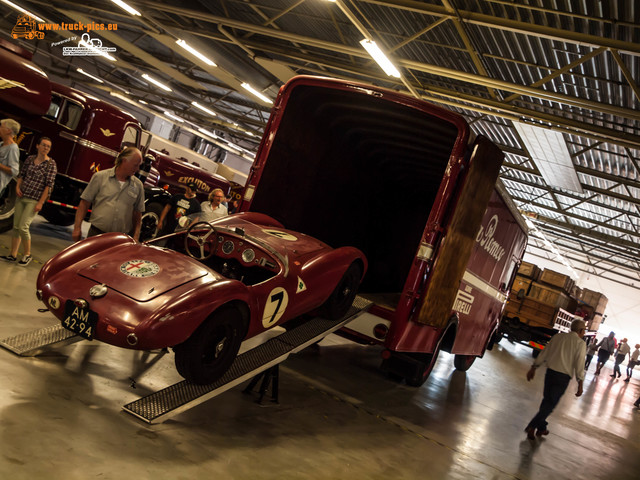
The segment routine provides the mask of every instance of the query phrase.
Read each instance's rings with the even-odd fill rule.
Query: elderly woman
[[[209,222],[224,216],[228,215],[227,207],[221,203],[226,197],[222,189],[216,188],[208,195],[208,201],[201,204],[202,213],[200,215],[200,221],[205,221]]]
[[[21,127],[19,123],[12,119],[4,119],[0,121],[0,138],[2,141],[0,148],[0,198],[4,193],[5,189],[12,179],[18,175],[19,171],[19,149],[14,139],[17,135]]]
[[[27,266],[32,261],[31,248],[30,225],[36,214],[40,212],[53,187],[57,171],[55,161],[48,154],[52,145],[51,140],[47,137],[41,137],[36,146],[37,154],[29,156],[24,163],[17,178],[16,191],[17,196],[15,208],[12,235],[11,254],[1,258],[10,261],[16,261],[20,244],[23,244],[23,256],[18,265]]]

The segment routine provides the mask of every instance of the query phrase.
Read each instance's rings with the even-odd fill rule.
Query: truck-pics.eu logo
[[[37,23],[31,16],[27,15],[20,15],[15,25],[12,30],[11,35],[14,39],[22,38],[31,39],[37,38],[38,39],[44,39],[44,32],[38,31]]]

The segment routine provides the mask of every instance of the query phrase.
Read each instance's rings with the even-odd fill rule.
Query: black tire
[[[164,207],[160,203],[154,202],[147,205],[145,211],[142,216],[141,224],[140,239],[141,242],[153,239],[157,234],[157,228],[160,216]]]
[[[15,180],[11,180],[9,184],[6,187],[0,199],[0,233],[7,231],[13,227],[13,217],[15,209],[16,194],[15,191]]]
[[[473,355],[460,355],[456,354],[454,358],[454,365],[457,370],[465,372],[471,367],[477,357]]]
[[[229,368],[235,359],[246,332],[239,313],[233,309],[229,308],[218,311],[201,325],[185,342],[175,347],[175,363],[178,373],[191,383],[203,385],[212,383],[219,379]]]
[[[537,358],[539,355],[541,351],[541,350],[536,349],[532,349],[532,356],[533,358]]]
[[[421,354],[421,361],[423,365],[416,374],[416,376],[404,378],[408,386],[418,387],[422,386],[430,375],[436,363],[437,359],[439,355],[439,345],[435,352],[431,354]]]
[[[492,350],[495,345],[499,343],[502,339],[503,335],[499,330],[495,330],[497,331],[494,331],[490,338],[486,348],[486,350]]]
[[[356,263],[352,263],[349,267],[334,290],[329,297],[321,307],[318,312],[318,316],[331,320],[338,320],[344,317],[349,310],[355,299],[362,275],[362,271]]]
[[[41,210],[40,215],[44,217],[48,222],[54,225],[65,226],[69,226],[74,224],[75,220],[75,211],[67,210],[63,207],[58,206],[48,203],[46,203]]]

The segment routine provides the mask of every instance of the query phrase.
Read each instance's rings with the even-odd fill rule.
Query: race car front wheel
[[[244,329],[240,315],[230,307],[216,312],[207,320],[183,343],[175,347],[175,362],[178,373],[191,383],[203,385],[212,383],[219,379],[230,367],[237,355],[244,335]]]
[[[356,263],[352,263],[347,270],[330,296],[320,308],[318,314],[322,317],[331,320],[338,320],[344,317],[353,303],[359,286],[362,275],[362,270]]]

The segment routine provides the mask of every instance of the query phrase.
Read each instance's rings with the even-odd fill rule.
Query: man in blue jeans
[[[549,434],[546,419],[552,412],[565,392],[571,379],[575,374],[578,384],[576,396],[581,396],[583,392],[584,369],[586,349],[586,344],[583,339],[586,329],[584,320],[574,320],[571,325],[571,333],[559,333],[553,336],[545,348],[535,360],[531,368],[526,375],[528,381],[533,380],[537,368],[545,362],[547,369],[544,384],[543,398],[538,412],[529,423],[525,429],[527,436],[530,440]]]

